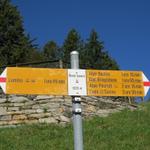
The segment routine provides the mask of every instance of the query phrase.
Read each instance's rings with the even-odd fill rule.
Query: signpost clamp
[[[75,97],[74,96],[73,101],[77,102],[81,102],[81,97]]]

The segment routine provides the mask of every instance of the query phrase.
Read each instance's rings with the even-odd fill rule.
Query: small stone
[[[40,121],[35,119],[33,120],[24,120],[24,123],[29,124],[34,124],[39,122]]]
[[[13,120],[23,120],[27,119],[27,116],[25,115],[14,115],[13,118]]]
[[[7,121],[11,120],[12,116],[10,115],[0,115],[0,121]]]
[[[29,106],[35,104],[35,102],[33,101],[27,101],[29,102],[25,102],[24,105],[25,106]]]
[[[65,122],[70,122],[70,119],[69,118],[64,116],[60,116],[60,121]]]
[[[32,109],[29,109],[22,111],[26,114],[32,114],[36,113],[36,110]]]
[[[96,112],[96,110],[95,106],[89,105],[87,105],[85,109],[87,112]]]
[[[0,103],[4,103],[8,100],[7,99],[3,98],[0,98]]]
[[[42,109],[40,108],[45,109],[50,109],[53,108],[51,109],[58,108],[60,107],[60,104],[58,103],[53,103],[55,102],[51,103],[39,104],[37,104],[32,106],[32,109]]]
[[[24,124],[26,122],[23,120],[12,120],[8,122],[9,125],[13,125]]]
[[[37,109],[36,112],[39,113],[43,113],[45,111],[42,109]]]
[[[34,119],[32,118],[37,119],[51,116],[51,114],[49,113],[43,113],[41,114],[29,114],[28,117],[30,119]]]
[[[0,103],[0,107],[13,107],[15,105],[12,103],[2,103],[1,105]]]
[[[24,103],[14,103],[14,106],[17,107],[24,106]]]
[[[9,111],[11,112],[7,112],[7,114],[12,115],[19,115],[25,113],[22,111]]]
[[[65,110],[62,106],[61,108],[59,108],[60,113],[66,112],[65,111]]]
[[[40,109],[41,108],[39,104],[36,104],[32,106],[32,109]]]
[[[0,126],[3,126],[8,125],[8,121],[0,121]]]
[[[55,98],[51,100],[54,102],[63,102],[66,101],[62,98],[63,99],[59,98]]]
[[[34,100],[34,101],[39,100],[51,99],[55,97],[53,96],[48,96],[42,95],[38,95]]]
[[[30,100],[28,98],[21,96],[14,96],[10,98],[9,97],[9,101],[13,103],[21,103],[28,102]]]
[[[72,97],[70,96],[64,96],[65,101],[67,99],[68,100],[72,100]]]
[[[42,123],[57,123],[57,120],[51,117],[47,118],[43,118],[39,119],[39,122]]]
[[[19,111],[21,109],[18,107],[8,107],[8,111]]]
[[[44,100],[43,99],[41,100],[36,101],[36,104],[43,104],[51,102],[50,101],[50,99]],[[35,101],[34,100],[34,102],[35,102]]]
[[[5,107],[0,107],[0,115],[2,115],[7,114],[7,110],[6,112],[7,108]]]

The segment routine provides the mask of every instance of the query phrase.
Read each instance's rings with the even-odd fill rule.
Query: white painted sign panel
[[[6,92],[6,81],[7,71],[7,67],[2,73],[0,76],[0,86],[4,92],[5,94]]]
[[[87,95],[86,80],[86,71],[81,69],[80,70],[78,69],[79,70],[73,69],[68,69],[68,95],[72,95],[77,96],[84,95],[82,96]]]

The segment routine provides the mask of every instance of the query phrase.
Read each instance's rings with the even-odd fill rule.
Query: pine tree
[[[102,53],[101,62],[101,69],[106,70],[119,70],[119,67],[116,61],[109,55],[107,51],[105,51]]]
[[[71,29],[68,34],[66,39],[65,40],[65,41],[62,47],[63,57],[62,56],[63,61],[67,63],[70,62],[70,52],[75,51],[80,51],[81,46],[81,42],[80,37],[78,33],[75,29]]]
[[[89,69],[87,68],[96,69],[118,69],[118,66],[116,62],[109,56],[107,51],[104,51],[104,45],[99,38],[97,32],[94,30],[92,30],[90,34],[90,36],[85,45],[85,47],[83,53],[81,53],[81,64],[82,68],[86,68]]]
[[[35,53],[36,53],[36,51],[32,43],[32,40],[30,40],[29,36],[25,35],[25,32],[23,26],[23,20],[17,8],[11,4],[9,0],[0,0],[0,55],[0,65],[4,65],[18,63],[24,62],[28,61],[33,60],[31,55]]]
[[[46,43],[43,49],[44,58],[47,60],[57,60],[59,57],[59,48],[56,43],[57,42],[51,41],[50,41]]]
[[[90,68],[101,69],[101,65],[100,65],[101,63],[102,51],[104,47],[102,42],[99,40],[98,35],[96,31],[92,30],[92,33],[91,31],[90,36],[85,45],[85,47],[83,53],[81,54],[82,60],[81,58],[82,63],[82,67],[85,68]]]

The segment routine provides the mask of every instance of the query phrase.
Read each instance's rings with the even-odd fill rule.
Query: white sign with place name
[[[78,95],[87,95],[86,84],[86,71],[81,69],[82,70],[68,69],[68,94],[71,95],[77,96]]]

